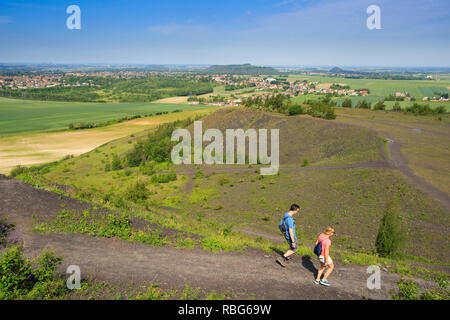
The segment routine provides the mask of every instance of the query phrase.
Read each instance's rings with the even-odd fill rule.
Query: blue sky
[[[83,0],[79,1],[51,0],[2,0],[0,4],[0,62],[92,63],[157,64],[213,64],[250,63],[260,65],[326,65],[349,66],[450,66],[450,1],[446,0],[212,0],[167,0],[163,1],[143,0]],[[81,30],[68,30],[66,26],[67,15],[66,8],[70,5],[78,5],[81,9]],[[370,30],[366,27],[367,7],[374,4],[381,8],[381,30]]]

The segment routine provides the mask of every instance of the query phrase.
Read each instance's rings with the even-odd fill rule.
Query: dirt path
[[[401,276],[385,272],[381,274],[382,286],[381,290],[369,291],[366,286],[367,277],[366,268],[354,265],[338,265],[330,280],[334,286],[327,288],[313,284],[314,273],[318,265],[317,261],[296,257],[289,267],[284,269],[274,262],[278,255],[255,250],[250,250],[245,253],[213,253],[197,249],[191,250],[168,247],[159,248],[140,243],[131,243],[118,239],[97,238],[79,234],[40,234],[32,231],[32,215],[39,217],[52,217],[63,208],[81,210],[85,209],[89,204],[43,190],[38,190],[18,180],[7,179],[0,175],[0,216],[17,225],[17,231],[11,237],[24,243],[26,256],[36,256],[43,248],[52,248],[65,259],[60,271],[64,272],[68,265],[79,265],[83,278],[91,277],[116,284],[130,285],[143,285],[152,282],[167,288],[182,289],[186,284],[210,291],[215,290],[221,292],[231,290],[236,294],[235,298],[298,299],[388,299],[390,290]],[[432,284],[419,280],[423,286],[430,287]]]
[[[390,162],[383,160],[379,161],[375,161],[363,163],[359,163],[339,166],[324,166],[292,167],[284,167],[279,168],[280,173],[281,172],[312,171],[331,170],[339,170],[361,168],[387,168],[391,167]],[[205,174],[218,173],[234,173],[249,172],[253,172],[257,169],[256,167],[252,168],[218,168],[206,169],[200,168],[201,172]],[[176,171],[177,174],[190,175],[195,175],[197,171],[194,165],[187,165],[188,169],[184,170]],[[162,173],[167,173],[170,171],[163,171]]]
[[[351,125],[362,127],[373,131],[387,139],[388,138],[390,158],[389,163],[391,167],[398,170],[402,173],[416,186],[433,198],[439,201],[446,209],[450,211],[450,196],[428,183],[426,180],[419,176],[415,175],[411,168],[409,167],[407,158],[403,154],[401,151],[401,144],[391,135],[388,132],[374,128],[370,126],[361,124],[356,124],[352,123]],[[370,120],[347,116],[340,116],[340,117],[356,119],[360,121],[371,123],[379,123],[388,126],[411,129],[412,131],[413,128],[383,122],[374,120]],[[421,130],[425,133],[448,136],[448,134],[429,130]]]

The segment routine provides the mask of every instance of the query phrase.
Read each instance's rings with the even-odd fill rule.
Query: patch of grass
[[[141,242],[156,246],[162,246],[170,242],[168,239],[162,236],[160,231],[156,230],[132,230],[132,226],[128,215],[124,214],[118,216],[111,214],[107,214],[103,212],[91,212],[89,209],[79,213],[63,209],[53,220],[49,221],[40,222],[35,219],[33,225],[35,231],[47,233],[52,232],[78,233],[101,237],[111,238],[115,237],[130,241]]]
[[[397,293],[391,290],[391,295],[394,300],[450,300],[450,293],[449,284],[447,279],[441,279],[437,281],[437,289],[427,290],[421,293],[419,291],[419,286],[415,281],[403,278],[397,282],[398,289]]]
[[[165,291],[157,285],[153,284],[150,285],[146,287],[145,287],[136,295],[135,299],[138,300],[166,300],[176,295],[176,291],[171,290],[167,292]]]

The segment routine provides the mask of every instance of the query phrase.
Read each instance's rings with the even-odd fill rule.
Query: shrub
[[[309,166],[309,162],[308,159],[305,158],[303,161],[302,167],[306,167]]]
[[[297,105],[291,105],[288,110],[288,113],[290,116],[303,114],[304,112],[303,107],[301,105],[295,104]]]
[[[108,220],[107,223],[103,224],[94,225],[92,229],[97,229],[97,232],[94,230],[94,234],[99,235],[98,236],[110,238],[114,237],[118,237],[124,239],[128,239],[131,233],[131,223],[129,220],[127,215],[117,216],[110,213],[107,217]]]
[[[32,288],[33,284],[32,269],[31,262],[25,259],[21,248],[17,246],[14,246],[3,254],[0,260],[0,290],[4,291],[7,295],[7,299],[24,293]]]
[[[227,178],[223,177],[221,177],[218,182],[220,186],[221,185],[222,186],[230,183],[230,182]]]
[[[133,151],[135,153],[134,158],[138,158],[140,154],[143,160],[152,160],[158,163],[166,162],[171,160],[171,152],[173,147],[176,143],[171,140],[172,132],[176,129],[180,127],[186,127],[194,121],[189,118],[185,120],[180,120],[170,123],[163,124],[158,127],[154,133],[150,134],[147,139],[142,144],[138,144]]]
[[[336,114],[334,109],[333,108],[329,108],[331,109],[328,109],[325,115],[325,119],[330,120],[335,120],[336,118]]]
[[[117,171],[122,169],[122,166],[121,161],[118,155],[117,154],[113,154],[113,160],[112,158],[111,168],[113,171]]]
[[[419,289],[417,283],[411,280],[407,280],[403,278],[397,282],[398,289],[398,293],[393,293],[391,290],[391,295],[394,300],[449,300],[450,296],[450,292],[448,288],[448,283],[446,279],[443,284],[439,279],[435,279],[435,280],[439,288],[428,290],[420,294],[419,293]]]
[[[419,290],[417,285],[414,281],[410,280],[402,279],[397,283],[399,290],[398,294],[392,294],[392,298],[395,300],[417,300],[419,299],[418,294],[418,290]]]
[[[145,183],[141,181],[137,181],[137,182],[128,187],[126,191],[125,192],[125,197],[126,199],[134,202],[143,201],[147,199],[148,192]]]
[[[168,242],[167,238],[162,235],[160,231],[156,230],[147,230],[147,232],[145,232],[141,230],[138,231],[133,233],[132,238],[131,238],[133,241],[145,243],[155,246],[161,247],[162,246]]]
[[[155,166],[154,162],[148,161],[147,162],[141,163],[141,165],[139,167],[140,172],[144,174],[145,175],[152,176],[155,172]]]
[[[136,297],[137,300],[166,300],[173,296],[174,292],[172,291],[166,292],[161,288],[158,285],[152,284],[149,287],[145,288],[145,291],[138,294]]]
[[[371,109],[371,103],[370,103],[365,100],[363,100],[359,101],[356,105],[356,108]]]
[[[15,177],[21,174],[22,174],[26,173],[28,169],[26,167],[19,165],[17,166],[10,172],[10,176]]]
[[[423,105],[417,104],[419,103],[415,103],[411,106],[406,108],[405,112],[414,114],[415,115],[426,115],[439,114],[443,114],[447,111],[446,110],[444,106],[440,106],[434,109],[433,109],[427,104]]]
[[[37,259],[37,267],[33,271],[34,276],[40,281],[49,281],[53,280],[55,275],[57,266],[62,263],[62,258],[58,257],[51,251],[44,251]]]
[[[151,179],[152,183],[168,183],[172,181],[176,181],[177,180],[177,176],[176,173],[166,173],[168,174],[163,174],[153,175]]]
[[[441,105],[442,106],[438,106],[435,110],[435,113],[438,114],[442,114],[446,113],[446,109],[445,107]]]
[[[391,201],[386,206],[384,215],[381,221],[380,225],[376,239],[376,250],[379,255],[383,257],[393,257],[397,256],[400,250],[403,240],[403,235],[399,223],[396,211],[396,207],[395,203]]]
[[[383,101],[378,101],[375,105],[374,103],[373,110],[385,110],[386,108],[386,106]]]
[[[214,252],[225,249],[221,241],[218,237],[208,237],[201,240],[201,242],[202,248],[206,250],[210,250]]]
[[[201,298],[201,289],[199,288],[192,288],[187,285],[186,285],[180,297],[180,300],[200,300]]]
[[[224,227],[222,231],[223,236],[226,237],[230,235],[231,234],[232,234],[233,225],[229,225],[225,227]]]
[[[134,146],[133,150],[126,155],[126,161],[128,166],[131,167],[138,167],[144,160],[145,162],[145,158],[143,155],[143,142],[139,142]]]
[[[352,106],[352,100],[347,98],[348,99],[346,99],[343,101],[341,106],[345,108],[352,108],[353,104]]]
[[[326,99],[322,100],[318,100],[320,101],[313,100],[309,100],[305,103],[308,105],[307,115],[308,114],[314,117],[323,118],[328,120],[332,120],[336,119],[336,115],[334,109],[335,103],[330,101]]]
[[[62,259],[55,256],[54,252],[45,251],[33,262],[24,258],[22,248],[17,246],[13,246],[7,251],[3,253],[0,259],[0,299],[50,299],[60,297],[65,293],[66,289],[63,285],[62,281],[56,277],[56,267],[61,263]],[[37,265],[33,268],[33,264]]]
[[[396,102],[393,107],[393,110],[396,111],[402,111],[402,109],[399,102]]]

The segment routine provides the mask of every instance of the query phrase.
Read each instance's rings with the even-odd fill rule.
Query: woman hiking
[[[334,263],[330,255],[331,240],[330,237],[334,235],[336,230],[331,226],[326,229],[324,233],[320,234],[316,243],[316,247],[321,242],[322,248],[319,258],[320,266],[318,272],[317,277],[315,281],[316,284],[320,284],[328,287],[330,284],[327,280],[334,268]],[[320,279],[326,268],[328,268],[324,275],[323,279]]]

